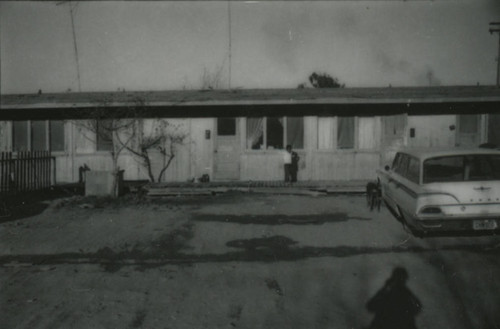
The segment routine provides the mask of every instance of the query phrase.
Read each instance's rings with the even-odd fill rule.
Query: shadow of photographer
[[[367,302],[366,307],[370,312],[374,313],[374,317],[368,329],[416,329],[415,318],[422,310],[422,304],[406,285],[409,276],[407,270],[402,267],[396,267],[393,271],[391,277],[386,281],[384,286]]]

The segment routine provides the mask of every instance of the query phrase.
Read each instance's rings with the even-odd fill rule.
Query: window
[[[264,118],[247,118],[247,123],[246,127],[247,133],[246,139],[247,141],[247,149],[264,149],[264,139],[263,130]]]
[[[31,121],[31,150],[34,151],[40,151],[47,150],[47,138],[48,140],[47,131],[47,122],[45,121]]]
[[[420,173],[419,172],[419,161],[417,158],[411,157],[410,156],[409,161],[408,168],[406,176],[407,179],[415,183],[419,184]]]
[[[273,117],[268,117],[267,120],[266,130],[267,134],[267,149],[284,149],[284,135],[283,118]]]
[[[480,155],[470,156],[466,157],[465,164],[465,180],[477,181],[480,180],[496,180],[500,179],[500,167],[498,166],[500,163],[500,156]]]
[[[337,149],[354,149],[354,140],[355,122],[354,117],[338,117],[337,126]]]
[[[398,174],[404,177],[407,177],[407,173],[409,162],[409,156],[405,154],[400,154],[400,158],[395,170]]]
[[[465,156],[454,156],[440,157],[429,159],[424,162],[424,183],[443,182],[480,181],[496,180],[500,179],[500,156],[496,155],[469,155]]]
[[[405,131],[406,123],[407,119],[406,115],[395,115],[391,116],[384,116],[382,119],[384,123],[383,125],[384,129],[384,134],[385,138],[389,140],[395,137],[399,137],[404,135]]]
[[[235,136],[236,134],[236,119],[234,118],[218,118],[217,121],[217,134],[220,136]]]
[[[291,144],[293,149],[304,149],[304,121],[302,117],[286,117],[286,145]]]
[[[58,152],[64,151],[65,145],[64,146],[65,142],[64,135],[65,137],[64,128],[64,121],[60,120],[49,121],[50,128],[49,126],[50,136],[50,147],[51,151],[60,151]]]
[[[13,145],[12,146],[14,152],[27,151],[29,150],[29,133],[28,129],[29,121],[13,121],[13,136],[12,140]]]
[[[97,122],[96,127],[97,127],[96,132],[96,145],[97,151],[113,151],[113,131],[112,127],[113,121],[111,120],[102,120]]]
[[[304,123],[302,117],[265,117],[261,118],[247,118],[246,130],[247,128],[246,139],[247,149],[284,149],[286,145],[290,144],[295,149],[302,149],[304,146]]]
[[[397,153],[393,161],[391,169],[394,171],[396,171],[396,167],[397,169],[401,160],[402,155],[401,153]]]
[[[357,140],[357,148],[365,150],[371,150],[375,149],[379,147],[379,137],[377,129],[377,124],[379,120],[374,117],[358,117],[357,120],[357,124],[356,133],[358,137]]]
[[[500,127],[500,114],[489,114],[488,117],[488,143],[495,145],[500,147],[500,129],[497,128]]]
[[[319,117],[318,120],[317,132],[318,136],[318,149],[333,149],[334,147],[335,124],[335,121],[333,117]]]
[[[14,121],[13,125],[12,148],[14,152],[25,151],[44,151],[48,150],[53,151],[64,151],[64,121],[59,121],[36,120],[32,121]]]
[[[464,180],[464,156],[449,156],[447,157],[440,157],[429,159],[424,162],[424,169],[423,167],[424,175],[424,183],[441,182],[455,182]]]

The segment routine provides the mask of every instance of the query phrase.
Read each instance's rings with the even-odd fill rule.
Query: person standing
[[[291,145],[288,145],[289,149],[290,149],[292,162],[291,163],[291,173],[290,171],[291,177],[291,182],[297,182],[298,164],[300,158],[298,154],[296,152],[292,151],[292,149]]]
[[[297,182],[298,162],[300,158],[296,152],[292,151],[292,147],[291,145],[287,145],[284,154],[284,164],[285,182]]]

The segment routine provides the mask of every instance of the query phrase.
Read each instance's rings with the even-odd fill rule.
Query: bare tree
[[[113,196],[118,196],[118,179],[120,172],[118,161],[124,150],[138,158],[141,164],[147,171],[148,176],[151,182],[160,182],[177,154],[179,147],[183,145],[188,136],[181,126],[173,124],[164,119],[156,119],[152,120],[154,126],[145,128],[144,121],[146,114],[146,101],[140,97],[135,97],[128,106],[113,107],[111,99],[102,100],[90,113],[87,120],[77,123],[93,133],[96,143],[100,141],[108,144],[112,162],[112,170],[114,178],[113,185]],[[152,156],[155,151],[162,155],[163,161],[156,179],[154,174]]]
[[[143,115],[145,108],[145,102],[143,98],[138,97],[133,99],[131,105],[118,107],[112,107],[112,99],[105,99],[98,103],[98,105],[89,112],[86,120],[76,122],[76,123],[94,134],[96,143],[102,141],[109,146],[109,151],[112,161],[113,186],[112,193],[114,197],[118,196],[118,178],[120,174],[120,169],[118,163],[119,158],[123,150],[133,148],[133,144],[137,136],[137,131],[138,121]]]
[[[161,182],[164,173],[168,169],[176,155],[179,147],[183,145],[188,135],[180,125],[176,125],[169,122],[165,119],[158,119],[154,121],[154,126],[145,131],[143,122],[140,122],[140,132],[138,135],[138,145],[136,146],[130,144],[125,141],[121,142],[121,138],[119,135],[118,139],[123,146],[130,152],[140,159],[142,164],[147,171],[148,176],[151,182]],[[164,161],[156,179],[153,173],[153,167],[151,157],[151,152],[155,150],[162,154]]]
[[[218,89],[222,88],[223,82],[223,66],[218,66],[214,72],[210,71],[206,68],[204,68],[204,70],[203,74],[201,78],[201,90],[211,90]]]

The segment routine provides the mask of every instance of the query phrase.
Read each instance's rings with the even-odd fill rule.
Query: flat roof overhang
[[[426,103],[422,102],[416,103],[393,103],[323,104],[319,103],[301,104],[294,103],[290,104],[229,104],[197,105],[147,105],[140,111],[140,116],[146,118],[164,117],[169,118],[181,118],[234,117],[245,116],[249,117],[264,116],[377,116],[403,114],[414,115],[478,114],[487,114],[500,113],[500,101],[491,101],[489,102],[448,102],[438,103],[434,102]],[[53,106],[47,107],[1,108],[0,113],[0,120],[55,120],[84,119],[94,117],[96,106]],[[117,104],[106,107],[109,117],[133,115],[134,111],[128,111],[126,105]]]
[[[11,120],[78,119],[94,117],[97,108],[106,108],[106,117],[136,115],[131,108],[140,104],[140,116],[153,118],[158,117],[174,118],[260,116],[367,116],[400,114],[417,115],[474,114],[500,113],[500,88],[489,86],[453,86],[447,87],[381,88],[302,89],[222,90],[199,91],[194,90],[182,91],[118,92],[95,92],[17,95],[2,95],[0,111],[0,120]]]

